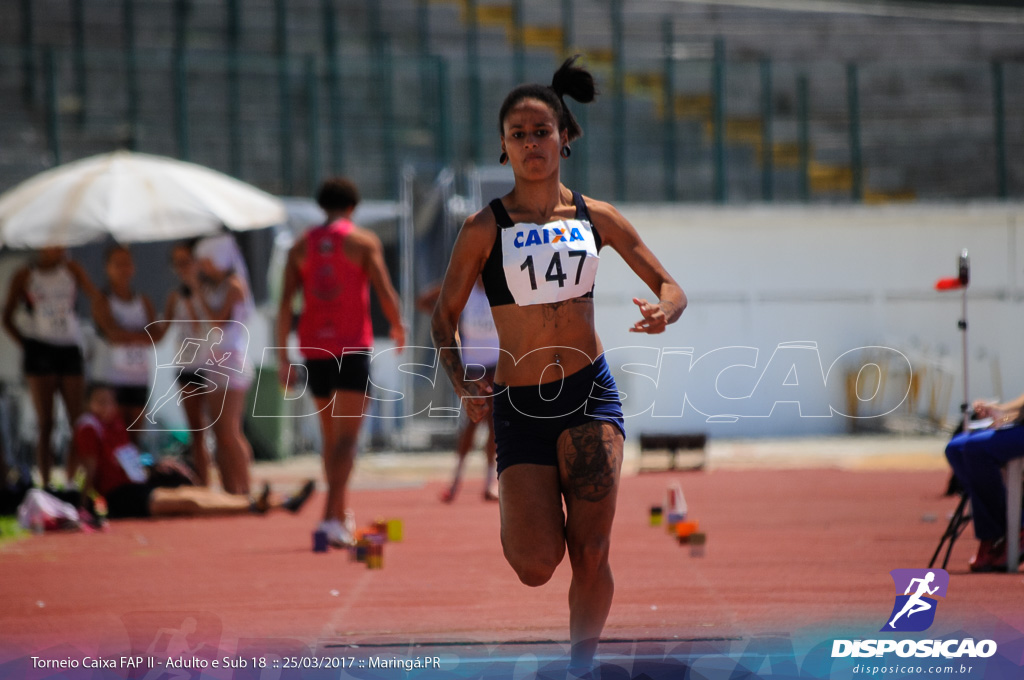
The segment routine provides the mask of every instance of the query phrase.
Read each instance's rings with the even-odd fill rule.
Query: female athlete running
[[[510,91],[500,110],[501,163],[510,162],[516,179],[513,190],[467,220],[457,239],[432,321],[432,336],[449,377],[472,418],[479,420],[488,409],[480,397],[491,392],[481,381],[469,380],[455,343],[457,323],[477,277],[482,276],[502,349],[496,369],[493,410],[500,492],[501,538],[505,557],[524,584],[537,587],[547,582],[567,551],[573,574],[569,593],[571,650],[570,669],[584,673],[590,668],[612,600],[613,582],[608,557],[625,433],[621,405],[594,326],[593,287],[602,246],[615,250],[658,298],[655,302],[634,298],[642,317],[630,331],[657,334],[678,319],[686,305],[685,295],[629,223],[611,205],[581,196],[560,183],[560,162],[571,155],[569,144],[583,133],[562,99],[566,94],[583,104],[594,100],[595,90],[592,74],[574,64],[575,58],[567,60],[556,72],[551,86],[523,85]]]

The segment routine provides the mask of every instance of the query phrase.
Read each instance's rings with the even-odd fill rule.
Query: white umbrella
[[[205,167],[158,156],[122,151],[117,151],[66,164],[41,173],[0,195],[0,243],[9,247],[75,246],[109,236],[120,242],[157,241],[193,237],[217,232],[224,226],[232,230],[256,229],[284,223],[287,218],[282,201],[250,185]]]

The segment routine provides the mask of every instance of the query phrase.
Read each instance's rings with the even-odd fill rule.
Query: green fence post
[[[582,193],[590,193],[589,154],[589,136],[585,136],[575,142],[574,151],[571,159],[573,166],[573,177],[577,190]],[[573,111],[582,130],[586,130],[588,123],[588,107],[582,106]]]
[[[321,7],[321,13],[323,28],[323,38],[325,57],[325,69],[328,103],[328,125],[331,135],[331,167],[333,173],[340,174],[344,155],[342,131],[340,86],[337,27],[337,13],[333,0],[322,0]]]
[[[393,67],[390,40],[388,36],[380,35],[381,51],[377,58],[379,63],[380,75],[379,79],[381,98],[383,134],[382,144],[384,156],[384,166],[386,175],[385,182],[389,197],[398,199],[400,182],[396,143],[396,120],[394,102],[394,71]]]
[[[807,75],[799,75],[797,81],[797,106],[798,128],[799,160],[799,196],[802,201],[806,202],[810,199],[809,183],[810,149],[809,114],[809,87]]]
[[[624,50],[623,43],[623,19],[622,0],[612,0],[611,5],[613,68],[613,101],[614,109],[613,150],[614,198],[618,201],[625,201],[627,189],[626,170],[626,119]]]
[[[393,92],[393,69],[391,61],[391,48],[389,38],[383,31],[380,3],[376,0],[367,0],[367,27],[372,66],[376,83],[375,90],[379,96],[381,136],[381,145],[384,173],[383,184],[389,196],[397,199],[399,183],[395,133],[395,122]]]
[[[225,7],[226,13],[226,30],[225,34],[227,51],[236,51],[240,49],[241,31],[241,0],[227,0]]]
[[[341,94],[341,64],[338,52],[337,15],[334,0],[323,0],[324,46],[326,54],[326,77],[328,104],[329,127],[331,138],[331,159],[330,164],[333,174],[339,174],[343,172],[345,154],[344,145],[343,102]]]
[[[382,53],[384,48],[382,41],[383,32],[382,25],[381,9],[379,0],[366,0],[366,19],[367,43],[370,54],[374,55],[378,55]]]
[[[524,32],[524,13],[523,0],[513,0],[512,5],[512,32],[513,54],[513,68],[515,84],[518,85],[525,82],[525,55]]]
[[[78,106],[76,116],[76,123],[83,126],[86,116],[87,82],[87,68],[85,54],[85,31],[84,0],[73,0],[71,5],[72,17],[73,66],[75,77],[74,85]]]
[[[123,0],[122,9],[123,60],[125,73],[126,111],[128,130],[125,142],[128,150],[138,150],[139,115],[139,105],[140,93],[138,80],[137,57],[135,41],[135,25],[134,10],[135,0]]]
[[[997,196],[1004,199],[1008,197],[1007,158],[1006,151],[1005,128],[1004,68],[1001,62],[992,62],[993,93],[994,135],[997,185]]]
[[[663,40],[664,62],[663,83],[664,149],[664,185],[665,201],[677,201],[676,184],[677,167],[675,117],[674,70],[674,30],[672,18],[664,18],[663,23]]]
[[[562,41],[562,53],[564,57],[569,57],[572,53],[574,45],[574,7],[573,0],[562,0],[561,5]]]
[[[189,91],[188,93],[187,54],[186,50],[182,49],[175,54],[174,63],[174,85],[175,123],[178,159],[188,161],[190,157],[190,137],[188,107]]]
[[[323,32],[322,37],[324,54],[329,58],[333,56],[337,51],[338,42],[337,39],[337,21],[334,0],[321,0],[321,20]]]
[[[188,17],[190,9],[190,0],[175,0],[173,8],[173,34],[174,48],[175,52],[180,52],[186,49],[187,45],[187,31]]]
[[[860,129],[860,115],[858,77],[858,66],[854,63],[848,63],[846,70],[849,129],[850,158],[852,179],[851,186],[851,200],[859,202],[863,200],[863,179],[862,156]]]
[[[190,160],[190,135],[188,109],[188,103],[189,97],[187,75],[187,28],[189,8],[189,0],[175,0],[173,7],[174,47],[173,59],[174,65],[175,119],[178,157],[182,160]]]
[[[22,51],[23,97],[27,103],[34,101],[36,89],[36,63],[34,29],[34,16],[32,10],[32,0],[21,0],[21,9],[22,29],[21,33]]]
[[[316,57],[311,54],[306,56],[305,65],[305,74],[307,121],[307,153],[308,171],[307,180],[308,184],[307,195],[313,195],[319,185],[321,177],[321,154],[320,123],[319,116],[320,110],[319,81]]]
[[[243,170],[242,149],[240,71],[240,57],[241,27],[240,0],[228,0],[227,9],[227,44],[228,50],[227,95],[227,133],[229,145],[229,165],[231,174],[236,177],[241,177]]]
[[[438,113],[437,118],[437,129],[435,134],[436,144],[436,154],[441,167],[448,167],[452,162],[452,156],[450,126],[450,103],[449,93],[450,89],[447,63],[443,57],[436,56],[437,84],[436,88]]]
[[[466,20],[466,40],[467,68],[470,114],[470,126],[469,157],[479,163],[483,163],[482,146],[482,97],[479,64],[479,28],[478,23],[477,0],[466,0],[465,4]]]
[[[764,58],[760,62],[761,92],[761,126],[762,200],[769,202],[774,201],[774,146],[772,125],[773,119],[773,101],[772,68],[771,59]]]
[[[275,0],[275,42],[277,58],[279,106],[279,128],[280,168],[282,193],[289,195],[294,193],[293,152],[293,126],[290,94],[291,88],[290,62],[288,53],[287,9],[286,0]]]
[[[45,99],[48,139],[50,148],[55,166],[59,166],[62,162],[61,138],[60,129],[60,114],[58,108],[58,89],[57,74],[53,49],[47,47],[43,54],[43,65],[45,81]]]
[[[430,19],[429,0],[417,0],[417,51],[420,57],[425,59],[430,57]]]
[[[287,0],[275,0],[274,5],[274,9],[275,51],[278,56],[287,55],[289,51],[288,28],[288,21]]]
[[[714,158],[713,193],[715,202],[724,203],[727,199],[725,149],[725,55],[724,40],[720,37],[716,37],[714,41],[712,71],[713,111],[713,121],[714,135],[713,140]]]
[[[343,98],[341,96],[341,85],[342,75],[340,63],[340,57],[337,53],[330,56],[327,65],[328,90],[331,139],[331,165],[333,173],[338,174],[343,173],[345,153],[344,144]]]
[[[433,92],[433,80],[436,75],[436,65],[430,56],[430,19],[429,0],[417,0],[417,43],[418,65],[420,76],[420,101],[425,102],[429,101]],[[427,106],[420,106],[419,110],[420,116],[420,125],[426,128],[430,126],[430,113]]]
[[[278,58],[279,130],[280,162],[281,185],[283,194],[290,195],[294,190],[294,176],[292,167],[293,153],[292,135],[293,131],[292,111],[290,99],[291,84],[289,59],[287,55],[280,54]]]

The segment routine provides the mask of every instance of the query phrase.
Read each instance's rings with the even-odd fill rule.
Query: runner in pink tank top
[[[360,198],[354,183],[342,178],[331,178],[322,184],[316,199],[327,215],[326,224],[313,228],[292,246],[285,269],[277,326],[278,365],[281,382],[287,389],[305,372],[305,384],[312,393],[322,428],[324,469],[328,489],[323,520],[317,529],[326,533],[330,544],[340,547],[351,545],[354,522],[346,506],[346,487],[353,468],[359,432],[366,403],[373,338],[368,289],[372,285],[391,328],[389,333],[397,348],[405,345],[405,331],[400,314],[400,304],[385,264],[381,242],[374,233],[355,226],[350,219]],[[300,289],[303,294],[303,306],[298,325],[300,351],[305,361],[305,371],[292,369],[287,346],[293,318],[292,301]]]
[[[305,257],[300,270],[301,281],[305,303],[298,327],[298,335],[303,356],[313,359],[324,358],[315,348],[324,350],[339,358],[345,349],[372,348],[373,342],[369,297],[369,279],[365,270],[345,256],[345,243],[355,228],[352,222],[345,218],[313,229],[306,236]]]

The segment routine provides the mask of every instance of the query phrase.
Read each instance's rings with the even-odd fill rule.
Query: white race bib
[[[37,304],[35,311],[35,328],[39,337],[45,340],[57,340],[69,337],[72,332],[71,323],[74,312],[73,306],[63,299],[49,300]]]
[[[150,373],[149,362],[149,349],[141,345],[113,345],[111,349],[111,379],[129,380],[133,384],[141,384],[147,381]]]
[[[589,221],[572,219],[555,221],[545,225],[519,224],[501,230],[503,265],[507,285],[517,305],[522,306],[560,302],[582,296],[592,290],[597,273],[599,257],[593,230]]]

